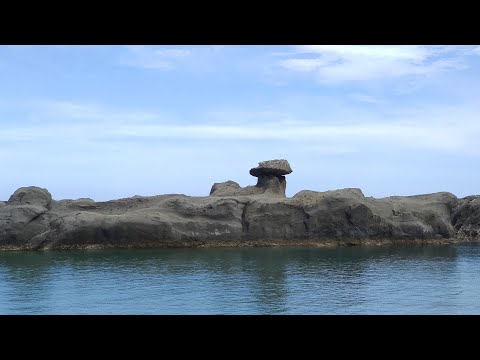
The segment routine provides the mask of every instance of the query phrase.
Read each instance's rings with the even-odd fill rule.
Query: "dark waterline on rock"
[[[0,252],[0,314],[480,314],[480,260],[480,244],[456,244],[452,245],[367,246],[363,247],[312,248],[256,248],[109,250],[25,252]]]

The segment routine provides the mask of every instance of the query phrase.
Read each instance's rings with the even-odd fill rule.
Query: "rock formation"
[[[284,175],[290,174],[292,170],[288,161],[283,159],[281,160],[273,160],[260,162],[258,166],[250,170],[251,175],[258,178],[256,186],[248,186],[244,188],[241,188],[238,183],[230,180],[223,183],[215,183],[212,187],[210,194],[212,196],[230,196],[253,195],[263,195],[273,197],[281,197],[285,198],[286,194],[286,180]]]
[[[456,237],[460,239],[471,240],[480,239],[480,196],[469,196],[459,200],[459,205],[454,210],[452,217],[452,221],[454,228],[456,231]]]
[[[52,200],[52,197],[48,190],[37,187],[31,186],[33,187],[24,187],[20,188],[13,193],[10,197],[7,204],[16,205],[36,205],[45,207],[49,206]]]
[[[62,249],[128,247],[178,247],[264,245],[281,244],[347,244],[392,241],[431,241],[480,240],[480,196],[471,196],[461,199],[447,192],[412,196],[395,196],[378,199],[364,196],[360,189],[345,189],[321,192],[306,190],[301,191],[290,198],[285,197],[285,175],[292,171],[286,160],[275,160],[260,163],[258,167],[251,169],[250,173],[258,178],[257,185],[242,188],[234,181],[213,184],[210,196],[196,197],[174,194],[147,197],[137,196],[104,202],[96,202],[91,199],[65,200],[55,201],[47,190],[36,187],[19,188],[6,202],[0,202],[0,249]]]

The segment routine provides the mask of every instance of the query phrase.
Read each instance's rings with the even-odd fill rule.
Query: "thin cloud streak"
[[[362,81],[403,77],[408,76],[427,76],[436,74],[446,71],[466,69],[466,66],[463,61],[464,56],[476,54],[476,48],[471,47],[445,46],[410,46],[406,45],[394,46],[379,45],[372,46],[350,45],[311,45],[294,47],[297,54],[280,61],[279,65],[288,70],[295,72],[313,73],[320,82],[327,83],[340,83],[352,81]]]
[[[161,49],[145,46],[133,45],[135,46],[126,46],[127,54],[124,54],[120,59],[120,64],[136,67],[159,70],[170,70],[174,68],[177,61],[192,55],[191,50],[174,48],[159,48]]]
[[[205,122],[197,124],[149,121],[157,117],[152,112],[140,122],[135,121],[138,112],[118,111],[109,112],[98,106],[90,107],[69,102],[65,108],[62,102],[62,106],[54,107],[65,120],[61,123],[44,119],[35,123],[5,126],[0,133],[0,145],[14,142],[77,143],[101,143],[107,141],[118,141],[127,144],[138,139],[151,140],[159,140],[166,139],[179,141],[202,140],[231,141],[278,141],[303,146],[322,145],[330,147],[347,148],[351,151],[367,148],[397,147],[407,149],[427,149],[451,152],[465,152],[476,154],[475,139],[480,133],[480,126],[477,121],[474,110],[467,112],[452,108],[439,109],[429,117],[426,113],[415,109],[399,115],[396,120],[386,122],[380,118],[376,117],[358,119],[354,122],[332,122],[323,125],[314,121],[292,120],[279,123],[276,119],[279,113],[274,111],[272,119],[257,124],[247,123],[237,125]],[[460,127],[451,120],[453,114],[462,114],[464,126]],[[80,120],[82,114],[87,118],[93,118],[97,121],[84,121],[70,122],[68,116]],[[78,109],[83,110],[77,114]]]
[[[350,97],[351,98],[356,101],[373,104],[383,104],[386,102],[382,100],[370,95],[362,94],[351,94]]]

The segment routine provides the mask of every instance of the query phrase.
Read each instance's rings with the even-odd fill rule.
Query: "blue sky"
[[[322,191],[348,187],[360,187],[366,196],[379,197],[449,191],[460,197],[480,193],[480,46],[307,46],[0,46],[0,200],[6,200],[18,187],[33,185],[49,189],[55,199],[90,197],[98,201],[132,196],[172,193],[206,196],[214,182],[233,180],[244,186],[256,184],[247,171],[261,160],[288,158],[294,172],[287,176],[287,197],[303,189]]]

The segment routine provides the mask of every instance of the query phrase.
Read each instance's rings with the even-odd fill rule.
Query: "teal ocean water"
[[[0,314],[480,314],[480,245],[476,244],[447,245],[319,248],[259,248],[120,250],[19,252],[0,252]]]

